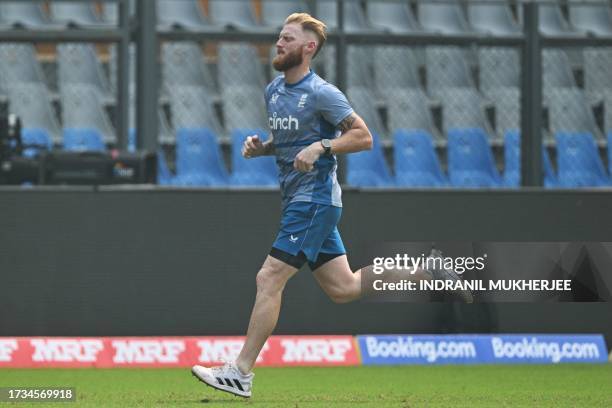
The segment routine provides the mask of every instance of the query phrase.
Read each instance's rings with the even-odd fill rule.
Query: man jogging
[[[272,136],[264,142],[256,136],[249,136],[244,143],[242,153],[245,159],[274,154],[278,166],[282,199],[282,218],[279,232],[263,265],[256,276],[257,293],[249,324],[245,343],[237,359],[220,367],[207,368],[197,365],[192,368],[193,375],[209,386],[244,397],[250,397],[254,374],[252,370],[259,353],[276,326],[281,304],[282,293],[286,283],[305,263],[309,264],[315,278],[326,293],[336,303],[346,303],[362,297],[361,278],[362,270],[351,271],[337,226],[342,211],[341,192],[336,175],[337,162],[335,155],[372,149],[372,137],[365,123],[352,109],[343,93],[310,70],[311,60],[318,54],[326,39],[325,24],[305,13],[296,13],[287,17],[276,44],[277,54],[273,61],[274,69],[285,73],[272,81],[265,89],[265,99]],[[461,279],[453,272],[441,268],[437,270],[389,271],[396,274],[395,279]],[[366,267],[364,273],[371,272],[371,267]],[[463,300],[471,301],[471,295]]]

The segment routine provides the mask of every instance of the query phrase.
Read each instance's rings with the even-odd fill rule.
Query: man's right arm
[[[252,158],[261,156],[274,155],[275,151],[273,141],[273,137],[271,133],[270,136],[264,143],[260,140],[258,135],[248,136],[245,141],[243,145],[242,152],[243,157],[248,158]]]

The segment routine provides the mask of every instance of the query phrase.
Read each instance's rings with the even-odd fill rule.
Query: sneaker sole
[[[199,381],[212,388],[217,390],[226,392],[231,394],[237,396],[244,398],[249,398],[252,396],[249,394],[241,394],[240,391],[230,387],[216,383],[212,384],[208,382],[202,378],[192,369],[191,371],[192,375]]]

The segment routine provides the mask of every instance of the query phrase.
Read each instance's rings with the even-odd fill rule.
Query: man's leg
[[[298,269],[271,256],[268,256],[256,277],[257,293],[249,324],[245,343],[236,361],[236,365],[241,372],[245,374],[251,372],[257,358],[266,341],[273,331],[277,323],[281,305],[282,293],[287,281],[296,273]]]
[[[359,299],[362,295],[361,279],[362,269],[366,273],[370,272],[373,267],[371,265],[353,272],[350,268],[346,255],[341,255],[330,260],[313,271],[314,276],[327,295],[336,303],[347,303]],[[415,281],[427,279],[431,279],[429,275],[422,270],[418,269],[413,273],[409,270],[404,269],[400,270],[385,270],[387,282],[399,281],[403,279]]]

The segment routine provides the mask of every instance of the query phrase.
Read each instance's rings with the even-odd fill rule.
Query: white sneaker
[[[242,374],[239,370],[233,363],[229,362],[222,366],[213,367],[209,368],[198,365],[193,366],[191,370],[192,374],[199,380],[207,385],[219,390],[224,391],[239,396],[247,398],[251,397],[252,382],[254,373],[246,375]]]

